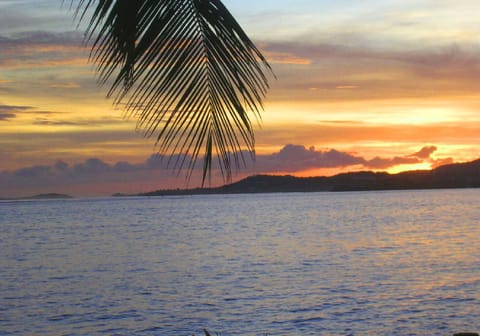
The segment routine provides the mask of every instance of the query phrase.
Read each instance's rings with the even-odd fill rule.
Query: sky
[[[479,159],[480,128],[480,6],[476,0],[339,0],[335,1],[293,0],[227,0],[225,4],[269,61],[277,77],[270,79],[271,88],[266,99],[261,122],[256,127],[256,159],[234,174],[234,181],[251,174],[289,174],[298,176],[331,175],[343,172],[365,170],[395,172],[418,169],[430,169],[443,164]],[[67,0],[62,6],[62,0],[0,0],[0,198],[55,192],[79,196],[96,196],[198,186],[201,182],[196,171],[187,186],[183,172],[178,176],[155,149],[154,141],[135,131],[135,120],[129,119],[105,97],[107,88],[97,86],[94,64],[88,63],[88,49],[83,42],[83,31],[72,17]],[[223,182],[218,172],[213,171],[212,186]]]

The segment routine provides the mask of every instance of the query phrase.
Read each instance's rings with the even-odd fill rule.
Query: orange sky
[[[256,129],[257,162],[249,164],[236,178],[253,173],[286,173],[300,175],[320,175],[355,170],[385,170],[392,172],[410,169],[426,169],[442,163],[467,161],[479,158],[480,132],[480,22],[479,5],[474,1],[367,1],[348,7],[345,1],[327,5],[317,1],[300,1],[295,10],[288,10],[288,1],[247,6],[231,1],[225,3],[269,59],[277,77],[272,80],[260,127]],[[0,197],[36,192],[68,192],[81,195],[106,195],[116,192],[131,192],[185,186],[182,178],[176,180],[169,169],[152,170],[146,163],[155,152],[152,139],[146,139],[134,132],[135,120],[125,120],[121,110],[116,110],[104,96],[106,89],[96,86],[94,66],[87,62],[88,50],[83,47],[81,31],[76,32],[70,13],[53,1],[45,1],[37,8],[9,1],[0,4]],[[58,177],[55,165],[58,161],[66,163],[71,173],[93,157],[106,164],[111,180],[101,184],[84,170],[84,180],[67,179],[51,188],[35,181]],[[122,172],[112,169],[117,162],[125,162],[138,168]],[[43,175],[35,175],[38,167],[44,167]],[[426,155],[413,155],[426,148]],[[30,174],[22,175],[23,169],[31,169]],[[330,153],[345,154],[340,159]],[[191,187],[199,183],[192,180]]]

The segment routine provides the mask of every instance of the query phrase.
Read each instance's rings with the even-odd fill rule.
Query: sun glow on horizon
[[[272,173],[272,175],[291,175],[299,177],[313,177],[324,176],[328,177],[346,173],[351,173],[364,171],[379,172],[385,172],[391,174],[396,174],[409,171],[426,170],[431,170],[432,168],[431,163],[425,162],[415,164],[404,164],[384,169],[367,168],[360,165],[356,166],[343,167],[331,168],[327,168],[311,169],[293,173],[289,172],[280,172]]]
[[[271,78],[259,124],[253,112],[249,114],[255,134],[255,149],[260,163],[247,164],[240,174],[255,172],[304,176],[327,176],[359,170],[397,172],[430,169],[444,163],[472,161],[480,156],[480,63],[478,37],[480,33],[476,11],[480,7],[476,2],[388,1],[350,2],[347,9],[344,2],[301,1],[294,10],[285,1],[243,3],[227,0],[226,4],[262,53],[270,62],[277,79]],[[95,65],[88,63],[89,48],[82,43],[82,31],[72,26],[71,14],[49,1],[26,12],[22,11],[29,0],[22,4],[12,1],[0,3],[0,10],[5,17],[17,17],[16,10],[23,13],[18,22],[0,21],[0,131],[1,171],[53,165],[57,160],[75,164],[95,157],[113,166],[118,162],[135,165],[144,164],[155,152],[155,136],[146,139],[135,130],[135,118],[125,119],[122,108],[113,106],[111,99],[104,98],[109,88],[96,85]]]
[[[427,162],[421,162],[423,163],[411,164],[405,164],[399,165],[386,169],[386,171],[390,174],[397,174],[403,172],[421,170],[429,170],[433,169],[431,163]]]

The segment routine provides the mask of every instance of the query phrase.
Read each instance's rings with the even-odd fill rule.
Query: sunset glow
[[[288,1],[229,1],[225,4],[268,59],[278,79],[271,78],[271,87],[256,135],[257,162],[248,162],[234,179],[257,173],[283,173],[301,176],[328,175],[349,171],[370,170],[394,173],[406,170],[431,169],[441,164],[473,160],[480,157],[480,18],[478,1],[468,0],[451,2],[426,0],[416,1],[330,1],[298,0],[293,11]],[[163,188],[185,187],[184,177],[178,177],[168,168],[148,164],[155,153],[154,138],[146,139],[135,130],[135,118],[128,118],[105,97],[107,88],[97,86],[94,65],[88,63],[88,48],[84,46],[81,27],[77,30],[70,11],[57,0],[28,1],[0,1],[0,197],[24,195],[34,192],[62,192],[83,195],[107,195],[118,192],[137,192]],[[57,162],[64,162],[71,168],[88,162],[98,164],[83,171],[82,180],[58,178]],[[103,170],[110,180],[105,180],[97,169]],[[189,186],[194,188],[200,182],[192,180]],[[47,184],[36,182],[42,180],[58,182]],[[213,184],[223,183],[218,178]]]

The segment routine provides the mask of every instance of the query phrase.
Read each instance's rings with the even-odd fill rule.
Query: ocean
[[[480,189],[442,190],[324,193],[297,193],[147,197],[15,201],[0,201],[0,335],[153,335],[172,336],[203,335],[203,329],[223,335],[448,335],[462,331],[480,331]]]

